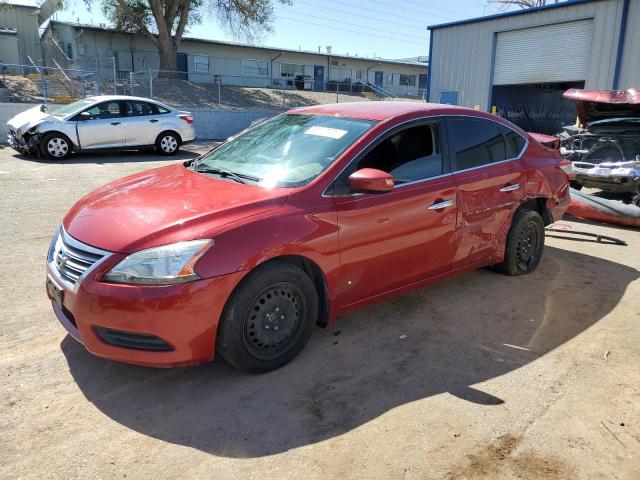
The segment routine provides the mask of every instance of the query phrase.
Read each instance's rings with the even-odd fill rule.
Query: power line
[[[334,8],[328,9],[332,12],[341,13],[353,16],[384,23],[397,25],[401,27],[406,28],[419,29],[419,27],[409,25],[384,18],[376,17],[369,16],[357,13]],[[296,0],[296,4],[297,3],[305,4],[315,8],[322,8],[323,10],[327,10],[326,5],[317,5],[304,0]],[[426,31],[426,22],[419,22],[415,20],[410,20],[415,22],[420,23]],[[328,1],[332,0],[325,0]]]
[[[469,15],[468,12],[456,11],[440,7],[441,6],[434,6],[427,2],[428,3],[422,2],[416,2],[416,0],[412,0],[415,5],[416,3],[420,4],[425,8],[433,9],[460,16],[460,15],[467,16]],[[382,2],[375,0],[369,0],[371,1],[375,1],[375,3],[382,3]],[[393,5],[396,6],[398,5]]]
[[[403,4],[400,8],[404,11],[415,12],[419,14],[433,16],[443,19],[448,20],[452,20],[452,16],[443,16],[435,13],[427,12],[423,10],[416,10],[418,9],[408,7]],[[394,5],[394,4],[378,0],[368,0],[368,2],[375,3],[385,6],[393,7],[394,8],[398,8],[398,5]],[[424,7],[427,8],[433,8],[439,10],[444,10],[437,7]],[[457,16],[464,15],[463,13],[456,13]],[[363,8],[358,6],[357,8]],[[452,13],[454,12],[448,11]]]
[[[379,35],[372,34],[371,32],[361,32],[339,27],[323,24],[307,21],[296,18],[288,17],[279,15],[279,18],[285,19],[308,24],[327,28],[331,29],[344,31],[357,34],[364,35],[370,37],[383,39],[390,40],[398,42],[407,43],[424,46],[426,49],[426,41],[423,43],[395,38]]]
[[[313,15],[306,13],[301,13],[293,11],[288,11],[280,8],[276,8],[277,11],[282,11],[289,14],[301,15],[305,17],[311,17],[316,19],[323,20],[355,27],[358,28],[366,28],[361,25],[342,21],[320,16]],[[403,37],[412,40],[418,40],[417,36],[406,35],[392,31],[376,28],[374,32],[378,32],[387,33],[399,37]]]
[[[363,7],[351,5],[346,4],[341,1],[335,0],[323,0],[325,1],[337,4],[344,7],[356,8],[356,9],[370,12],[380,14],[386,17],[394,17],[406,21],[418,23],[422,25],[426,25],[426,22],[422,20],[417,20],[414,18],[393,14],[386,11],[379,10],[367,7]]]

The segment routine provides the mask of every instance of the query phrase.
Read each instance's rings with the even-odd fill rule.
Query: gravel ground
[[[111,179],[178,160],[137,153],[84,155],[59,164],[21,158],[9,149],[0,149],[2,288],[0,343],[1,398],[0,419],[0,479],[54,478],[275,479],[304,477],[310,479],[446,479],[640,479],[640,264],[640,235],[637,231],[565,221],[566,226],[626,239],[627,247],[564,239],[562,234],[550,234],[539,270],[526,277],[510,278],[481,269],[345,315],[327,330],[317,329],[310,344],[294,362],[280,370],[259,376],[242,375],[220,360],[200,367],[163,370],[130,366],[94,358],[64,332],[56,320],[44,291],[44,262],[50,236],[64,214],[80,196]],[[190,150],[205,150],[207,145],[194,145]],[[194,154],[184,151],[181,160]]]

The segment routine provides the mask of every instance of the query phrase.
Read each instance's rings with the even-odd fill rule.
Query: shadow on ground
[[[640,275],[632,268],[595,257],[548,247],[538,272],[524,277],[505,277],[483,269],[406,294],[342,317],[330,329],[316,331],[311,343],[294,362],[277,371],[259,376],[242,375],[220,360],[201,367],[161,370],[130,366],[94,358],[68,336],[61,344],[72,374],[86,398],[113,420],[144,434],[173,443],[189,446],[218,456],[255,457],[278,453],[344,434],[398,406],[445,392],[488,407],[510,401],[481,391],[471,386],[513,371],[532,362],[583,332],[614,309],[630,283]]]
[[[181,149],[176,155],[170,156],[165,156],[157,154],[151,149],[149,150],[130,150],[116,151],[110,150],[92,152],[84,151],[78,154],[74,154],[67,159],[62,161],[50,160],[43,157],[21,155],[15,152],[15,157],[32,163],[55,164],[65,165],[66,164],[99,164],[135,163],[187,160],[197,157],[201,154],[197,151],[186,149]]]

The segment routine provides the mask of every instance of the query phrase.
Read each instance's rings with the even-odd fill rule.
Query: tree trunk
[[[176,71],[177,67],[177,49],[175,46],[172,38],[168,36],[164,38],[159,38],[158,48],[160,60],[160,64],[159,69],[162,71],[169,71],[167,72],[159,72],[159,76],[170,76],[172,72]]]

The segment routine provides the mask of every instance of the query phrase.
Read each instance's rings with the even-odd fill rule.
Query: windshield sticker
[[[340,129],[326,127],[316,126],[311,126],[304,134],[318,136],[335,139],[339,139],[343,137],[348,131]]]

